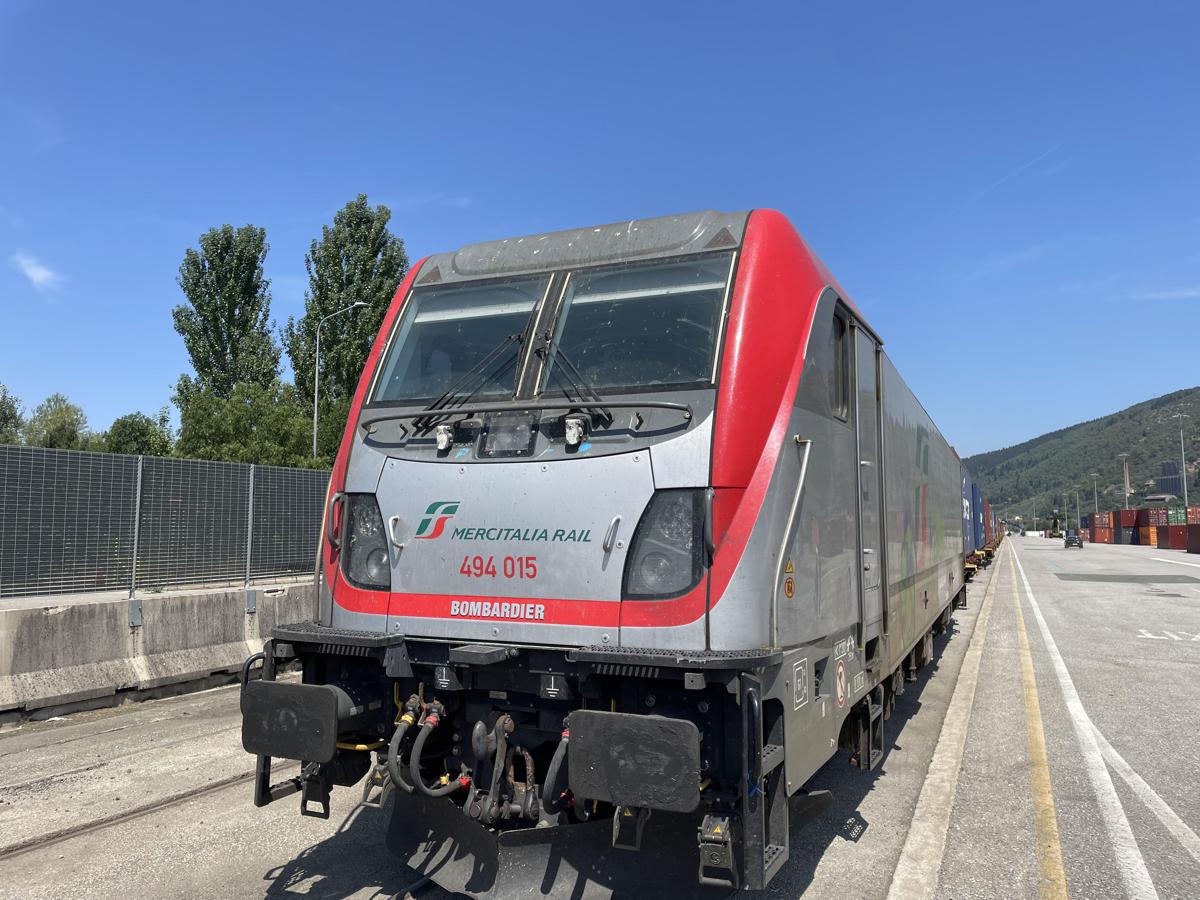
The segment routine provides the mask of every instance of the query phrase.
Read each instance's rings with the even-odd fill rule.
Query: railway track
[[[253,769],[214,781],[198,788],[191,788],[127,810],[75,825],[65,827],[43,834],[32,836],[0,848],[0,861],[4,861],[34,850],[41,849],[83,835],[125,823],[153,813],[181,805],[189,801],[215,793],[225,789],[252,781],[254,777]],[[280,772],[298,771],[299,765],[293,764],[278,767]]]

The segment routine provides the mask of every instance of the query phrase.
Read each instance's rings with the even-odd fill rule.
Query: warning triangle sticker
[[[784,572],[788,574],[794,573],[794,569],[793,564],[790,558],[787,561]]]

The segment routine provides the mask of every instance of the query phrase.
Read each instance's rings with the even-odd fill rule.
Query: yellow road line
[[[1068,893],[1062,858],[1061,843],[1057,825],[1055,805],[1049,771],[1044,731],[1032,659],[1018,591],[1016,569],[1010,552],[1009,565],[1012,581],[1012,594],[1022,658],[1021,662],[1031,773],[1031,785],[1034,807],[1035,839],[1040,872],[1039,892],[1040,898],[1068,898]]]

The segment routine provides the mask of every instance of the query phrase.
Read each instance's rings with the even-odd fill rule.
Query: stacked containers
[[[1160,549],[1168,549],[1169,543],[1169,510],[1164,507],[1148,509],[1148,522],[1155,530],[1154,546]]]
[[[1187,552],[1195,554],[1200,554],[1200,506],[1193,506],[1187,508]]]
[[[1111,513],[1107,512],[1093,514],[1091,518],[1091,540],[1095,543],[1114,543],[1112,527],[1113,523],[1113,518]]]
[[[963,556],[971,554],[976,548],[974,540],[974,531],[971,512],[972,482],[969,476],[964,469],[961,476],[962,522]]]
[[[985,498],[983,501],[983,523],[985,544],[991,543],[994,533],[992,511],[990,502]]]
[[[1188,545],[1187,532],[1187,510],[1181,506],[1168,509],[1168,549],[1186,550]]]
[[[1113,543],[1122,544],[1135,544],[1136,537],[1137,511],[1130,509],[1115,510],[1111,515],[1113,522]]]

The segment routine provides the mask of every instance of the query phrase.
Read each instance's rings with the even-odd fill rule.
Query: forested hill
[[[1002,510],[1006,499],[1010,515],[1032,516],[1036,510],[1042,516],[1050,507],[1061,506],[1074,513],[1074,488],[1079,488],[1081,510],[1092,511],[1093,472],[1099,473],[1098,486],[1101,511],[1121,507],[1123,500],[1123,480],[1120,453],[1128,453],[1134,494],[1129,501],[1133,507],[1142,494],[1156,490],[1151,481],[1160,474],[1161,462],[1180,459],[1179,420],[1173,414],[1183,412],[1192,417],[1184,420],[1191,502],[1200,504],[1200,386],[1168,394],[1093,420],[1048,433],[1014,446],[968,457],[963,462],[984,493]]]

